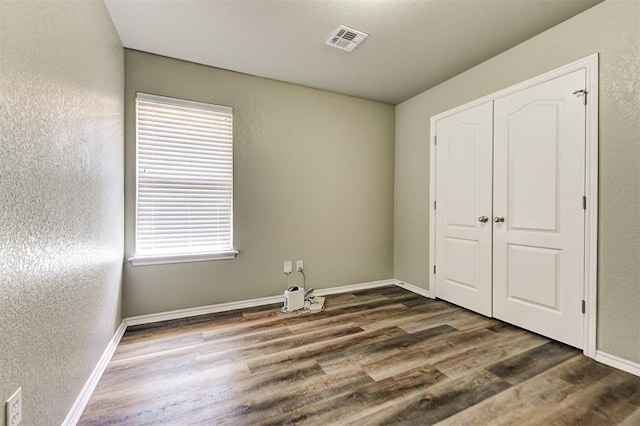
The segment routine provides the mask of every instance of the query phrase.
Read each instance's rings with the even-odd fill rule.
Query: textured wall
[[[149,266],[125,267],[124,309],[127,316],[276,295],[285,289],[282,261],[303,259],[308,282],[315,289],[393,278],[393,202],[394,110],[392,106],[217,69],[126,49],[126,247],[127,255],[133,254],[135,187],[134,177],[135,143],[135,92],[139,91],[227,105],[234,107],[234,241],[241,254],[234,260],[215,261]],[[301,283],[300,273],[295,275],[295,283]]]
[[[395,233],[395,278],[428,288],[428,265],[429,119],[434,115],[594,53],[600,53],[600,86],[599,253],[598,349],[640,363],[640,214],[640,145],[638,141],[640,132],[640,4],[637,0],[609,0],[456,77],[397,106],[396,112]]]
[[[20,385],[23,390],[23,425],[60,424],[66,416],[121,320],[120,301],[123,249],[123,50],[103,2],[27,1],[0,1],[0,337],[0,399],[3,403]],[[4,403],[0,412],[5,420]]]

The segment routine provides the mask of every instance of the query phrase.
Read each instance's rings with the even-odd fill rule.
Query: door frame
[[[592,358],[596,357],[597,305],[597,258],[598,216],[598,65],[598,53],[589,56],[522,82],[431,117],[430,124],[429,212],[429,295],[435,299],[436,279],[435,281],[436,241],[435,236],[436,228],[434,208],[437,199],[436,188],[436,124],[439,120],[489,101],[494,101],[500,98],[581,69],[585,69],[587,94],[585,140],[585,194],[587,201],[585,216],[584,285],[583,296],[586,306],[583,324],[584,330],[584,354]]]

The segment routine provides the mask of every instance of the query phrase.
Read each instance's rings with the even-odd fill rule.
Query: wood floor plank
[[[558,342],[552,341],[520,354],[511,357],[503,361],[497,362],[487,370],[512,384],[516,384],[533,376],[539,374],[556,365],[579,354],[578,350]]]
[[[408,332],[419,331],[430,328],[428,325],[438,326],[439,325],[450,325],[449,319],[442,321],[431,321],[434,317],[443,318],[443,315],[452,314],[455,312],[455,308],[444,304],[432,304],[428,311],[422,311],[418,309],[407,309],[400,311],[402,315],[393,315],[381,316],[374,321],[367,321],[362,323],[362,328],[366,330],[374,330],[378,328],[394,325],[402,328]],[[415,324],[425,324],[420,329],[408,330]],[[403,302],[402,306],[407,306]],[[397,305],[389,305],[394,307]]]
[[[305,346],[283,351],[277,353],[265,355],[249,361],[249,366],[253,372],[258,372],[266,369],[281,368],[286,368],[290,365],[305,359],[313,359],[323,356],[328,353],[338,353],[392,338],[407,334],[398,327],[390,327],[370,332],[364,331],[344,338],[336,339],[330,342],[311,342]]]
[[[356,323],[365,330],[370,330],[389,327],[390,326],[397,326],[397,318],[409,315],[410,311],[402,304],[399,303],[395,304],[387,304],[361,312],[347,313],[323,317],[317,317],[310,320],[289,325],[288,327],[294,334],[306,333],[318,329],[337,324],[343,324],[347,322]],[[391,322],[386,320],[392,318]]]
[[[266,342],[259,343],[244,347],[235,348],[231,347],[225,347],[220,352],[216,349],[212,349],[207,353],[198,356],[197,358],[199,363],[219,364],[231,362],[235,362],[238,360],[252,360],[258,358],[262,358],[266,355],[298,350],[306,345],[310,341],[316,345],[321,346],[328,342],[334,342],[339,339],[352,336],[362,332],[361,328],[351,324],[339,325],[329,328],[311,333],[307,338],[297,335],[292,335]],[[216,342],[210,342],[214,346]]]
[[[640,425],[640,408],[638,408],[631,414],[623,420],[620,424],[620,426],[636,426]]]
[[[638,406],[633,400],[637,399],[640,392],[639,378],[628,375],[622,378],[615,373],[593,383],[581,391],[570,394],[562,403],[551,406],[545,406],[544,412],[540,413],[535,420],[524,416],[520,417],[521,424],[532,425],[543,423],[559,425],[591,424],[604,425],[618,425],[637,410]]]
[[[451,322],[450,325],[462,331],[469,331],[479,329],[487,328],[495,325],[499,322],[493,318],[489,318],[470,313],[467,313],[467,316],[456,320]]]
[[[431,425],[466,409],[510,387],[509,383],[484,370],[478,370],[469,375],[439,383],[411,398],[408,403],[387,407],[362,418],[365,423],[411,425]]]
[[[437,361],[433,360],[433,365],[449,377],[459,377],[468,373],[473,370],[481,368],[486,368],[503,360],[528,351],[548,342],[548,340],[540,336],[530,333],[525,333],[509,337],[503,336],[495,340],[493,344],[489,345],[475,345],[462,352],[455,352],[444,358]]]
[[[549,374],[559,378],[573,385],[582,387],[590,385],[605,378],[609,375],[617,371],[599,363],[592,359],[582,356],[576,356],[565,362],[559,366],[549,370]]]
[[[550,375],[540,375],[532,377],[529,381],[523,382],[477,404],[439,422],[438,426],[451,426],[462,425],[477,426],[492,425],[501,426],[521,424],[522,418],[534,414],[537,419],[540,412],[545,410],[548,405],[556,403],[560,404],[572,392],[573,388],[570,384]]]
[[[321,355],[317,358],[319,363],[325,371],[330,371],[334,372],[352,368],[360,368],[377,381],[403,372],[411,368],[417,368],[427,365],[426,361],[414,355],[420,353],[423,348],[458,332],[454,328],[444,325],[412,334],[404,334],[397,337],[356,347],[350,347],[340,353]],[[404,362],[394,362],[398,359],[415,359],[418,363]]]
[[[214,418],[216,424],[266,424],[271,423],[272,419],[284,416],[292,419],[292,414],[298,410],[305,411],[308,406],[326,400],[335,395],[342,395],[355,386],[359,387],[371,382],[373,380],[362,372],[354,370],[345,374],[335,375],[328,374],[316,375],[298,383],[290,382],[288,386],[281,385],[275,392],[267,389],[260,392],[247,392],[238,394],[235,399],[226,399],[227,404],[221,404],[217,403],[193,407],[182,420],[184,424],[211,423]],[[270,373],[262,373],[262,377],[269,377]]]
[[[430,310],[430,307],[419,307],[413,308],[413,312],[422,312],[426,314],[422,320],[418,321],[413,321],[408,323],[402,322],[400,326],[406,331],[410,333],[419,332],[419,331],[441,325],[450,325],[457,321],[468,317],[469,313],[465,312],[458,308],[453,307],[452,305],[448,305],[448,309],[444,309],[440,311],[435,311]]]
[[[578,350],[493,319],[484,317],[439,300],[424,298],[395,286],[327,296],[323,312],[303,315],[282,313],[278,304],[131,327],[126,332],[79,421],[79,425],[261,425],[426,424],[527,425],[622,424],[628,426],[640,425],[640,378],[603,365],[583,356]]]
[[[404,351],[378,357],[374,364],[363,364],[362,367],[371,375],[378,380],[407,370],[411,368],[417,368],[426,365],[433,365],[449,358],[458,356],[466,351],[479,345],[488,345],[495,344],[498,338],[495,334],[487,330],[476,330],[468,332],[456,331],[446,335],[441,339],[436,338],[422,344],[420,343],[408,348]]]
[[[370,382],[357,387],[345,387],[342,392],[337,391],[314,403],[302,406],[296,410],[284,413],[277,417],[269,419],[269,424],[277,424],[296,423],[300,420],[304,420],[304,423],[324,425],[329,424],[341,424],[358,423],[361,419],[361,413],[365,410],[399,398],[403,399],[410,395],[422,392],[424,389],[446,379],[444,375],[432,367],[424,367],[378,382]]]

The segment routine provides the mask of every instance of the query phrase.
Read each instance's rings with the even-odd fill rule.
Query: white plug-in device
[[[284,293],[284,312],[291,312],[305,308],[304,307],[304,300],[305,294],[304,289],[300,288],[296,286],[290,286]]]

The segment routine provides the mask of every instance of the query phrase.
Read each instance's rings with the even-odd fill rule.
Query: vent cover
[[[325,44],[347,51],[351,51],[369,35],[365,33],[342,25],[341,24],[327,40]]]

